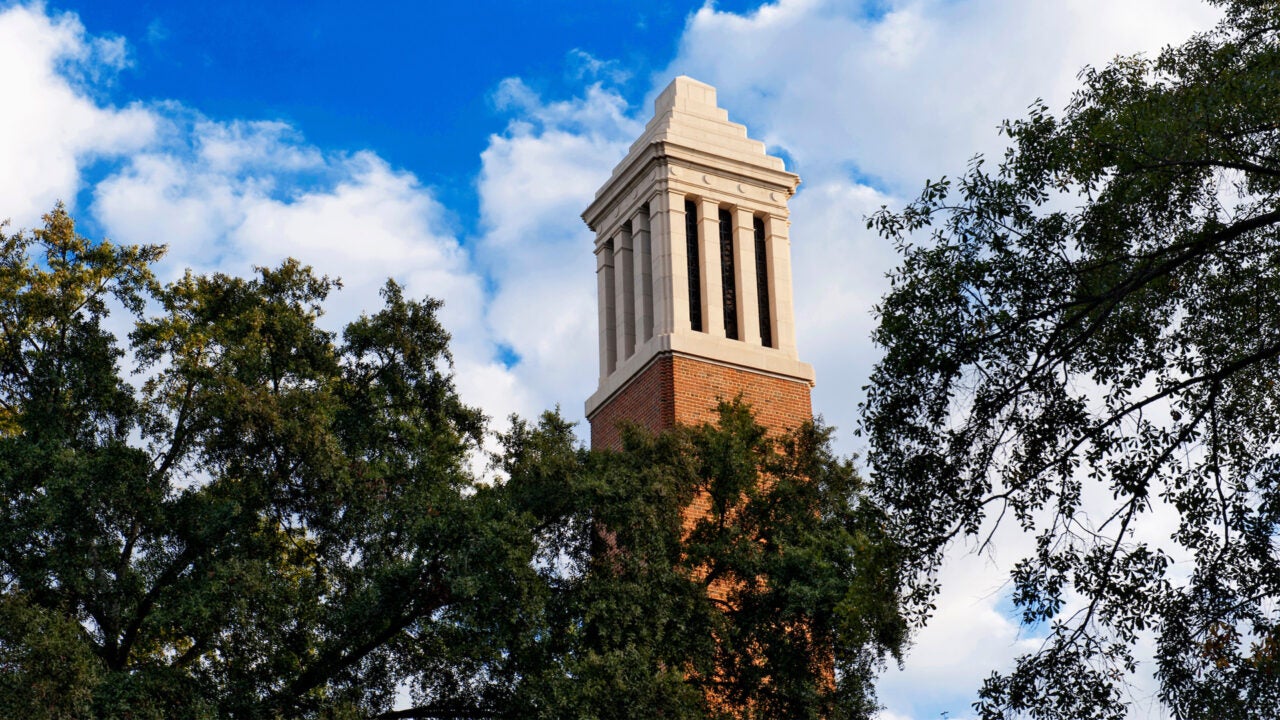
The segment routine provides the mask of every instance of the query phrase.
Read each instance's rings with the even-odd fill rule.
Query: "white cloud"
[[[1008,566],[1032,548],[1028,538],[1006,525],[998,532],[990,552],[979,555],[966,546],[948,557],[939,575],[942,590],[936,601],[938,608],[928,625],[915,636],[903,669],[891,668],[878,680],[877,688],[881,699],[893,713],[918,720],[933,720],[946,711],[948,720],[960,720],[974,716],[971,705],[982,682],[993,670],[1005,667],[1013,656],[1036,651],[1042,639],[1021,628],[1000,610],[1007,608],[1010,589],[1006,583]]]
[[[893,248],[865,228],[865,216],[883,204],[899,206],[930,178],[959,173],[975,152],[998,158],[1004,143],[995,131],[1001,119],[1019,117],[1037,96],[1057,107],[1068,101],[1081,66],[1104,63],[1118,53],[1153,52],[1211,24],[1216,13],[1194,0],[1136,0],[1124,3],[1090,0],[1062,3],[1030,3],[1008,0],[957,3],[940,0],[895,1],[880,15],[868,15],[866,6],[823,0],[781,0],[746,15],[718,11],[708,4],[690,18],[676,59],[656,78],[651,97],[675,74],[687,74],[716,86],[720,103],[757,138],[785,152],[804,181],[792,205],[792,239],[797,308],[821,309],[797,314],[797,334],[801,356],[816,368],[815,410],[840,429],[837,441],[846,453],[860,450],[852,435],[861,389],[877,356],[869,341],[873,306],[888,288],[885,276],[896,263]]]
[[[601,59],[579,48],[574,48],[568,52],[568,63],[574,77],[579,80],[604,80],[614,84],[622,84],[630,79],[631,73],[623,67],[619,60]]]
[[[877,355],[867,339],[874,325],[871,308],[888,287],[884,276],[897,261],[892,247],[865,229],[865,216],[882,205],[898,206],[929,177],[957,173],[975,151],[997,156],[1002,144],[994,129],[1003,118],[1020,116],[1037,96],[1058,107],[1068,99],[1081,65],[1103,63],[1118,53],[1149,52],[1211,24],[1214,13],[1193,2],[1080,2],[1049,5],[1004,0],[972,3],[901,2],[877,17],[824,0],[783,0],[745,16],[704,8],[689,20],[676,60],[655,79],[650,98],[676,74],[688,74],[718,86],[722,108],[796,163],[806,182],[792,204],[792,231],[797,307],[819,310],[798,313],[800,354],[818,370],[814,407],[841,430],[840,443],[845,451],[858,449],[851,436],[863,384]],[[649,104],[632,117],[619,97],[594,86],[574,101],[546,102],[518,80],[508,80],[496,92],[495,103],[516,113],[505,133],[490,138],[480,185],[485,230],[480,253],[497,288],[488,320],[524,359],[515,372],[547,397],[579,399],[595,385],[593,269],[588,252],[590,237],[576,217],[639,130]],[[1010,564],[1029,550],[1029,540],[1010,527],[998,535],[999,556],[975,556],[958,547],[942,572],[943,591],[934,621],[918,635],[904,672],[891,670],[880,683],[886,718],[966,717],[982,678],[1039,644],[999,609]]]
[[[73,14],[50,16],[40,7],[14,6],[0,14],[0,98],[4,98],[4,111],[0,116],[0,196],[5,202],[4,213],[19,227],[34,227],[58,198],[71,204],[82,185],[80,170],[95,158],[115,156],[137,149],[151,140],[156,129],[152,115],[136,106],[123,109],[99,105],[83,91],[83,82],[103,81],[124,65],[127,56],[122,39],[90,39]]]
[[[317,148],[305,145],[300,133],[286,123],[279,121],[232,121],[224,124],[201,119],[194,127],[192,136],[197,146],[195,160],[202,168],[215,173],[236,173],[269,170],[277,174],[321,168],[325,161]]]
[[[96,185],[92,210],[110,235],[129,242],[166,243],[171,254],[162,267],[172,276],[187,268],[247,275],[254,266],[273,266],[288,256],[298,258],[323,274],[341,278],[345,287],[328,302],[328,324],[334,327],[380,305],[378,291],[389,276],[403,285],[411,297],[428,295],[446,301],[440,319],[452,334],[457,383],[464,399],[500,419],[510,412],[528,412],[527,393],[496,358],[496,344],[485,328],[483,280],[451,230],[448,213],[412,174],[394,169],[373,153],[325,154],[305,142],[292,127],[278,122],[217,122],[204,118],[187,121],[169,116],[166,134],[173,140],[133,156],[122,169]]]
[[[12,180],[17,219],[32,225],[57,197],[74,198],[82,188],[84,163],[97,156],[114,156],[118,163],[91,190],[91,212],[106,234],[123,243],[163,243],[171,249],[160,270],[171,278],[186,268],[243,274],[294,255],[323,273],[343,278],[344,289],[330,301],[327,322],[333,327],[380,304],[376,290],[392,275],[415,297],[427,294],[446,300],[441,319],[452,333],[458,386],[466,402],[481,406],[500,425],[510,412],[529,416],[559,403],[570,418],[581,418],[581,404],[595,382],[594,271],[590,235],[578,215],[640,127],[620,95],[596,83],[572,100],[545,101],[516,78],[504,81],[493,94],[494,105],[512,116],[505,130],[490,137],[477,185],[482,209],[478,233],[463,246],[448,213],[416,178],[373,154],[328,152],[309,144],[297,129],[278,120],[212,119],[176,101],[159,101],[118,111],[95,100],[89,77],[124,64],[129,49],[121,40],[91,38],[73,15],[50,18],[41,7],[17,6],[0,14],[1,51],[24,59],[22,74],[2,76],[14,104],[44,110],[0,136],[0,158],[27,153],[11,165],[38,169],[50,178]],[[613,65],[579,53],[576,57],[584,74],[608,75]],[[93,65],[84,83],[67,80],[65,64]],[[507,348],[519,359],[509,368],[501,360]]]
[[[837,178],[812,182],[791,202],[793,268],[797,314],[797,341],[801,357],[814,365],[817,379],[813,394],[815,411],[837,429],[842,451],[849,452],[858,449],[851,441],[863,388],[875,358],[869,339],[875,324],[871,309],[886,289],[884,274],[897,260],[891,245],[865,229],[864,217],[885,205],[893,206],[900,201],[866,185]]]
[[[1194,0],[1081,0],[1053,3],[1030,3],[1019,0],[956,2],[913,0],[893,2],[885,14],[870,18],[861,4],[818,0],[783,0],[744,17],[705,6],[691,20],[681,41],[679,55],[660,77],[685,73],[717,86],[721,103],[770,145],[784,147],[798,162],[801,175],[840,175],[852,168],[881,181],[888,192],[916,191],[925,177],[957,172],[974,152],[999,150],[1001,144],[994,131],[1001,119],[1019,116],[1037,96],[1057,106],[1067,101],[1083,64],[1102,64],[1119,53],[1150,52],[1211,24],[1216,12]]]
[[[50,17],[41,6],[15,6],[0,14],[0,66],[22,70],[0,74],[0,84],[12,106],[27,109],[1,119],[0,163],[25,170],[0,177],[0,187],[17,222],[32,226],[57,198],[74,199],[84,186],[83,165],[97,157],[114,157],[118,163],[91,188],[91,212],[106,234],[123,243],[163,243],[171,249],[160,271],[173,278],[187,268],[243,274],[291,255],[344,282],[344,289],[331,300],[326,321],[333,327],[380,303],[376,293],[388,275],[397,278],[412,296],[430,295],[446,300],[441,319],[452,333],[458,385],[466,401],[480,406],[500,424],[510,412],[529,416],[558,403],[575,419],[595,379],[594,270],[589,234],[578,215],[641,125],[626,115],[626,103],[617,93],[593,84],[574,100],[546,102],[517,79],[505,80],[493,95],[495,106],[512,114],[506,130],[491,137],[478,182],[482,213],[477,237],[462,245],[447,211],[416,178],[368,152],[334,153],[313,146],[291,125],[276,120],[212,119],[176,101],[157,101],[119,111],[95,99],[92,79],[124,65],[129,50],[120,38],[91,38],[73,15]],[[607,75],[611,64],[582,55],[583,71]],[[500,361],[506,347],[520,359],[510,368]]]
[[[525,414],[560,403],[567,418],[582,419],[582,401],[594,390],[597,377],[595,287],[595,262],[591,252],[593,237],[579,216],[643,125],[627,114],[626,102],[616,93],[594,84],[582,96],[568,101],[546,102],[518,79],[504,80],[494,96],[497,106],[515,113],[504,132],[493,136],[483,154],[478,188],[481,205],[481,236],[477,239],[475,256],[496,286],[486,315],[493,332],[521,358],[512,370],[532,397]],[[585,422],[578,429],[585,436]]]

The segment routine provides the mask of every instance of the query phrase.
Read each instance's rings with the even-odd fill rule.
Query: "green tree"
[[[864,496],[862,482],[850,463],[830,455],[827,430],[808,424],[781,438],[769,438],[745,405],[722,405],[718,424],[676,428],[653,437],[634,430],[624,433],[624,449],[617,453],[584,453],[576,448],[568,425],[552,414],[535,426],[517,422],[506,436],[503,463],[513,504],[536,519],[542,574],[547,584],[541,624],[534,635],[509,644],[513,669],[521,678],[510,700],[511,717],[670,718],[864,718],[875,714],[873,679],[887,657],[902,649],[906,626],[899,611],[900,563],[893,545],[884,538],[885,517]],[[695,497],[705,501],[706,515],[687,512]]]
[[[1143,636],[1153,639],[1160,701],[1177,718],[1275,718],[1280,705],[1280,316],[1280,5],[1221,0],[1222,24],[1154,57],[1123,57],[1081,74],[1082,86],[1060,118],[1037,102],[1025,119],[1003,125],[1012,145],[994,173],[977,158],[959,180],[928,183],[922,197],[899,212],[881,211],[870,223],[896,242],[904,258],[880,307],[876,340],[886,351],[873,376],[863,414],[877,491],[892,509],[898,536],[911,547],[917,620],[925,618],[941,555],[952,539],[966,534],[982,541],[996,524],[1014,522],[1036,536],[1035,550],[1012,570],[1013,597],[1026,623],[1047,623],[1043,648],[985,682],[977,708],[984,717],[1119,718],[1126,712],[1124,685],[1138,671],[1134,647]]]
[[[783,438],[768,438],[742,405],[725,406],[718,426],[679,428],[653,438],[630,431],[620,454],[581,450],[568,423],[550,413],[535,426],[516,420],[495,459],[506,481],[479,483],[471,471],[484,419],[458,399],[449,375],[448,336],[436,320],[437,301],[411,301],[388,282],[381,311],[348,324],[340,338],[318,326],[324,300],[339,284],[291,260],[248,278],[191,274],[162,285],[149,269],[163,250],[87,241],[60,205],[37,231],[0,238],[0,718],[701,718],[722,716],[816,718],[868,717],[874,710],[873,674],[904,643],[898,550],[885,539],[886,517],[869,501],[850,463],[831,456],[826,430],[808,425]],[[689,527],[684,510],[696,496],[708,500],[710,512]],[[112,329],[130,325],[126,355]]]
[[[36,232],[7,235],[0,242],[0,614],[0,717],[368,717],[390,709],[401,681],[428,671],[411,663],[414,637],[427,632],[453,607],[532,575],[532,541],[491,490],[476,487],[465,464],[482,430],[482,416],[459,402],[448,374],[447,336],[434,317],[438,303],[409,301],[389,282],[382,311],[348,324],[341,341],[316,325],[324,298],[338,285],[291,260],[252,279],[190,275],[163,286],[148,269],[162,250],[88,242],[59,205]],[[133,316],[132,356],[144,379],[136,389],[123,379],[123,353],[106,324],[111,307]]]

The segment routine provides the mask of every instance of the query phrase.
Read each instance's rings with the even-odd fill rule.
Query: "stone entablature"
[[[781,159],[767,155],[763,144],[747,137],[745,127],[728,121],[727,113],[715,105],[715,88],[680,76],[655,100],[655,116],[582,217],[597,234],[596,244],[600,337],[600,387],[585,404],[589,419],[659,353],[677,353],[813,385],[813,369],[798,359],[795,346],[787,201],[794,193],[800,178],[786,171]]]

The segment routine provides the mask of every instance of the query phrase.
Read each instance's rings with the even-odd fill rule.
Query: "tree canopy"
[[[920,198],[900,211],[882,210],[869,223],[897,243],[903,259],[881,304],[875,339],[886,351],[871,380],[863,414],[876,493],[886,503],[914,570],[912,606],[921,621],[929,610],[942,553],[957,536],[988,540],[998,523],[1014,523],[1035,536],[1034,551],[1012,568],[1012,598],[1028,625],[1044,624],[1044,646],[984,683],[977,707],[983,717],[1120,718],[1127,712],[1126,683],[1155,669],[1159,701],[1177,718],[1273,718],[1280,710],[1280,200],[1280,6],[1224,0],[1222,24],[1152,58],[1124,57],[1081,73],[1081,87],[1059,118],[1038,102],[1025,118],[1003,125],[1011,146],[993,171],[978,157],[960,178],[928,183]],[[1154,663],[1139,665],[1139,643],[1154,645]]]
[[[398,690],[403,639],[476,590],[471,568],[527,573],[526,541],[485,493],[476,492],[464,462],[481,431],[481,415],[458,401],[447,372],[447,336],[434,318],[436,303],[407,301],[395,284],[386,285],[384,309],[347,325],[342,342],[316,325],[323,300],[337,285],[291,260],[252,279],[191,275],[162,286],[148,268],[162,250],[90,242],[76,234],[70,217],[58,207],[40,231],[7,236],[0,253],[0,396],[5,418],[0,443],[0,579],[0,644],[3,715],[14,717],[292,717],[316,714],[365,714],[385,707]],[[117,370],[123,353],[105,322],[113,305],[136,317],[129,345],[144,380],[133,388]]]
[[[591,453],[578,447],[569,424],[552,412],[533,425],[515,419],[494,460],[499,478],[476,477],[486,419],[460,400],[452,383],[447,334],[436,319],[437,300],[414,301],[388,281],[381,309],[347,324],[340,336],[319,325],[325,299],[340,286],[292,259],[249,278],[190,274],[164,284],[151,271],[163,250],[86,240],[60,205],[38,230],[0,238],[0,718],[256,718],[868,717],[874,710],[873,673],[903,645],[898,554],[850,462],[831,456],[825,431],[809,424],[782,438],[768,437],[741,404],[725,406],[719,425],[676,429],[654,438],[629,430],[623,453]],[[689,525],[684,507],[697,495],[709,498],[711,513]]]
[[[518,422],[505,437],[507,486],[518,505],[537,517],[547,588],[547,624],[533,656],[516,659],[537,682],[525,682],[518,717],[676,718],[870,718],[878,708],[872,682],[887,658],[901,654],[907,630],[900,611],[901,566],[895,546],[884,537],[885,516],[865,499],[862,481],[849,462],[830,455],[829,431],[809,423],[780,438],[767,435],[744,404],[723,404],[718,425],[676,428],[654,437],[632,429],[625,433],[623,452],[582,455],[574,449],[569,427],[551,414],[534,427]],[[706,515],[686,510],[697,497],[705,501]]]

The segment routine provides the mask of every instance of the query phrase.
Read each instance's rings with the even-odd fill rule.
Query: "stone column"
[[[672,280],[670,275],[671,255],[671,232],[667,197],[665,193],[656,193],[651,195],[647,204],[649,209],[651,280],[653,292],[653,331],[655,335],[670,333],[672,326],[671,302]]]
[[[688,272],[685,236],[684,196],[677,191],[661,190],[650,199],[650,227],[653,244],[654,328],[655,335],[690,332],[688,284]]]
[[[633,216],[631,220],[633,249],[635,306],[635,342],[638,347],[653,336],[653,319],[652,250],[649,226],[649,211],[647,205],[642,205]]]
[[[739,338],[746,343],[757,346],[762,344],[760,332],[759,311],[756,280],[755,236],[752,211],[739,207],[733,209],[735,249],[737,314]]]
[[[614,281],[613,251],[611,240],[597,244],[595,252],[597,259],[598,310],[600,356],[600,373],[602,381],[610,375],[616,366],[615,288]]]
[[[797,355],[795,340],[795,330],[792,291],[792,278],[790,258],[789,221],[784,217],[771,215],[766,218],[766,240],[768,260],[770,300],[773,306],[772,310],[775,347],[793,357]]]
[[[630,224],[625,222],[614,237],[615,303],[617,340],[616,344],[617,352],[616,359],[619,364],[633,353],[635,345],[635,303],[632,234]]]
[[[703,330],[713,337],[725,338],[723,298],[721,274],[719,227],[719,204],[713,200],[703,198],[699,204],[699,233],[702,309]]]

